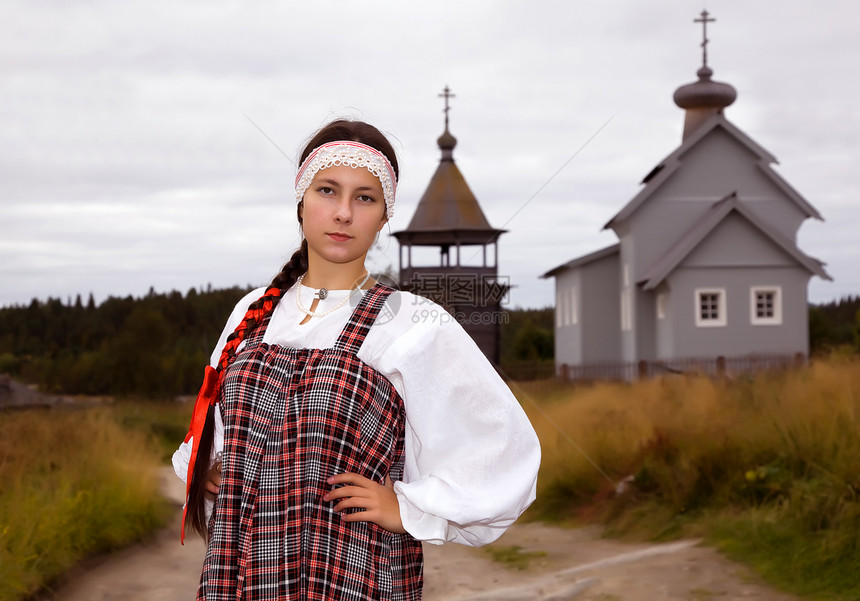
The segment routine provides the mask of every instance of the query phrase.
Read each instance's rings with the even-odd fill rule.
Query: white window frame
[[[620,305],[621,315],[621,331],[628,331],[632,330],[632,313],[631,292],[631,288],[626,288],[621,291]]]
[[[726,288],[697,288],[694,292],[694,303],[695,325],[698,327],[723,327],[727,325],[726,296]],[[701,315],[702,296],[706,294],[709,295],[717,294],[717,318],[713,319],[703,319]]]
[[[782,302],[782,286],[753,286],[750,290],[750,317],[752,325],[781,325],[783,321]],[[758,312],[758,294],[773,293],[773,316],[760,316]]]
[[[563,323],[564,326],[569,326],[571,322],[570,317],[570,311],[569,296],[566,292],[568,291],[566,289],[562,296],[562,304],[564,312]]]
[[[563,325],[563,309],[562,305],[563,297],[564,296],[561,288],[558,288],[556,296],[556,327],[560,329]]]
[[[578,294],[578,290],[576,286],[569,288],[569,300],[571,311],[571,322],[573,325],[577,325],[579,321]]]
[[[656,312],[658,320],[662,320],[666,318],[667,312],[667,297],[666,293],[659,293],[656,298]]]

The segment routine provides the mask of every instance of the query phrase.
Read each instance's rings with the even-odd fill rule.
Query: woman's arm
[[[210,357],[210,364],[212,368],[216,366],[228,336],[233,332],[246,313],[249,305],[265,291],[262,287],[250,292],[237,303],[227,321],[219,339]],[[172,460],[174,470],[179,478],[187,484],[187,472],[192,450],[193,438],[189,437],[187,441],[183,442],[174,454]],[[216,404],[214,413],[215,425],[213,447],[210,459],[210,466],[214,466],[219,455],[223,450],[224,427],[219,407]],[[207,490],[211,489],[210,484],[214,484],[214,479],[207,479]],[[220,482],[220,475],[217,481]]]
[[[409,320],[410,326],[392,329],[396,336],[379,360],[377,369],[387,374],[404,398],[407,416],[405,439],[406,458],[403,481],[394,483],[403,527],[416,538],[435,543],[450,541],[476,546],[486,544],[498,538],[534,500],[540,451],[538,439],[527,417],[508,387],[468,334],[444,310],[434,305],[439,317],[435,320],[414,319],[408,312],[417,310],[405,303],[394,320]]]
[[[216,405],[214,411],[215,426],[212,452],[210,458],[210,470],[207,482],[215,482],[212,469],[219,463],[218,458],[223,450],[224,434],[224,428],[220,408]],[[176,474],[182,481],[187,483],[187,475],[188,467],[192,451],[193,437],[189,437],[187,441],[183,442],[175,452],[172,457],[172,463]],[[218,472],[217,482],[220,483],[220,472]],[[210,487],[207,483],[207,491]]]

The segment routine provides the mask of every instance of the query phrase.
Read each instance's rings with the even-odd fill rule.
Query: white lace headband
[[[358,142],[350,141],[336,141],[321,145],[311,152],[299,168],[295,182],[296,197],[297,203],[301,200],[314,177],[319,171],[334,166],[349,166],[353,168],[364,168],[378,178],[382,187],[386,209],[386,215],[389,220],[393,217],[396,186],[396,178],[394,170],[384,154],[372,147]]]

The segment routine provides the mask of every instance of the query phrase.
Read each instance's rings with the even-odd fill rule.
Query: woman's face
[[[385,222],[385,205],[382,187],[379,180],[366,169],[346,166],[333,166],[318,172],[305,192],[301,209],[304,235],[308,243],[309,256],[314,256],[330,263],[345,264],[359,262],[363,266],[366,255]]]

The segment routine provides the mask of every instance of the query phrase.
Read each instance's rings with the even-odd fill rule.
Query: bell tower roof
[[[439,96],[445,99],[445,128],[437,142],[441,152],[440,162],[423,195],[407,228],[394,233],[399,242],[417,245],[474,244],[484,244],[492,242],[504,231],[493,228],[489,223],[476,198],[454,160],[453,152],[458,140],[449,132],[449,100],[455,96],[447,86]]]

